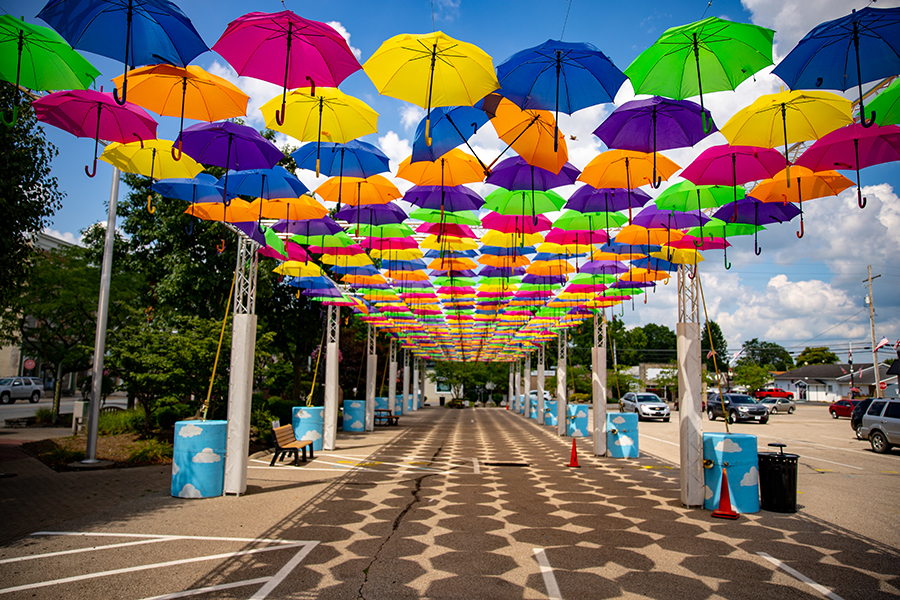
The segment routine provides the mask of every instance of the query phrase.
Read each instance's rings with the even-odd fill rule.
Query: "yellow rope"
[[[317,354],[316,366],[314,372],[314,376],[311,387],[311,391],[307,397],[306,404],[307,408],[313,406],[313,398],[317,376],[317,374],[320,358],[324,351],[324,344],[325,334],[327,330],[327,323],[326,326],[323,330],[322,341],[320,342],[319,351]]]
[[[213,386],[222,345],[227,321],[231,305],[231,300],[235,284],[236,276],[236,271],[235,269],[230,289],[226,302],[226,310],[222,325],[221,331],[211,377],[207,396],[205,400],[201,414],[202,420],[206,420],[210,402]]]
[[[695,276],[697,280],[701,295],[708,334],[711,346],[711,350],[713,350],[713,359],[714,369],[716,373],[716,380],[719,387],[719,398],[722,404],[723,416],[723,420],[725,421],[726,433],[730,433],[728,418],[725,410],[724,397],[722,391],[721,381],[716,358],[716,354],[714,350],[710,326],[701,279],[699,277],[699,272],[695,272]]]

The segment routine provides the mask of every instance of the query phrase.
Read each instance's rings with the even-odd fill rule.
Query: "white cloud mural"
[[[201,427],[191,424],[182,427],[179,431],[179,437],[189,438],[194,437],[203,433],[203,429]]]
[[[197,463],[211,463],[220,462],[222,459],[220,455],[216,453],[210,448],[207,447],[197,454],[192,457],[192,462]]]
[[[178,494],[178,497],[185,498],[201,498],[203,493],[191,484],[187,483],[181,490]]]

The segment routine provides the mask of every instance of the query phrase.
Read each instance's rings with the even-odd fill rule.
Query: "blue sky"
[[[752,239],[736,239],[728,254],[734,268],[725,271],[721,252],[709,252],[701,268],[709,315],[720,323],[731,347],[755,337],[779,343],[795,352],[807,345],[829,345],[845,360],[848,341],[858,348],[871,343],[863,283],[868,265],[883,276],[874,283],[877,337],[887,336],[893,344],[900,336],[900,269],[895,258],[900,242],[900,166],[890,165],[865,169],[862,179],[869,206],[862,211],[855,207],[855,187],[838,197],[804,203],[807,236],[798,241],[794,224],[777,226],[760,234],[761,256],[754,256]],[[402,33],[423,33],[436,29],[486,50],[496,65],[514,52],[550,39],[592,42],[623,69],[667,28],[699,20],[704,14],[776,29],[776,62],[813,26],[866,5],[866,0],[716,0],[708,8],[705,0],[680,1],[602,2],[595,0],[432,0],[378,1],[332,0],[318,3],[287,1],[283,5],[303,17],[335,24],[364,63],[386,38]],[[93,143],[46,126],[47,136],[60,150],[52,167],[66,198],[49,228],[61,236],[77,240],[80,230],[105,219],[112,167],[100,162],[96,179],[87,179],[82,168],[92,159]],[[424,111],[392,98],[380,96],[361,70],[342,83],[341,90],[358,97],[380,113],[378,133],[364,139],[382,147],[395,165],[408,154],[416,125]],[[249,10],[275,12],[284,9],[281,1],[182,0],[178,3],[211,47],[231,21]],[[578,139],[569,142],[570,161],[580,168],[604,148],[591,132],[615,106],[608,104],[560,117],[560,129]],[[762,94],[778,92],[782,83],[766,70],[734,91],[706,95],[706,104],[721,127],[732,114]],[[238,77],[222,58],[210,51],[193,62],[237,82],[252,98],[248,123],[262,129],[264,122],[255,107],[279,93],[274,85]],[[676,305],[674,281],[651,294],[647,305],[626,306],[624,320],[630,326],[651,322],[664,323],[675,329]],[[33,22],[43,3],[32,0],[0,0],[0,10]],[[492,159],[503,147],[488,126],[472,139],[478,154]],[[102,72],[96,83],[110,91],[110,79],[121,74],[122,65],[97,55],[85,54]],[[683,167],[704,148],[725,141],[716,134],[695,148],[665,153]],[[177,119],[161,117],[158,137],[171,139],[177,134]],[[618,104],[634,97],[627,82],[617,98]],[[314,174],[299,174],[310,187],[317,185]],[[897,0],[879,0],[878,8],[900,5]],[[474,186],[477,191],[489,192],[489,186]],[[397,180],[402,189],[410,184]]]

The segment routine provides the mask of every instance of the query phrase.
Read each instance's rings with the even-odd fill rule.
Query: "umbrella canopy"
[[[258,212],[259,219],[263,218],[284,219],[292,221],[300,221],[308,219],[320,219],[326,216],[328,211],[314,199],[307,196],[301,196],[297,198],[280,198],[272,199],[258,198],[250,203],[250,208]]]
[[[427,161],[411,162],[412,156],[408,157],[400,163],[396,176],[406,180],[418,186],[455,186],[467,183],[481,182],[484,178],[484,171],[479,161],[473,156],[465,153],[458,149],[454,149],[433,161]]]
[[[644,206],[651,198],[647,193],[639,189],[630,190],[623,188],[595,188],[590,185],[583,185],[574,191],[566,203],[565,208],[581,212],[602,212],[619,211],[628,208],[629,203],[633,206]]]
[[[496,94],[491,94],[481,103],[499,138],[508,144],[494,162],[500,158],[507,149],[511,148],[526,160],[528,164],[545,169],[553,173],[559,173],[568,160],[568,153],[564,135],[558,129],[556,121],[551,113],[547,111],[532,109],[523,110],[510,101]]]
[[[897,79],[878,94],[873,101],[869,103],[870,112],[876,123],[882,126],[900,124],[900,79]]]
[[[861,121],[865,128],[873,124],[875,115],[866,118],[862,87],[865,83],[900,74],[900,8],[879,9],[868,6],[843,17],[820,24],[807,34],[772,71],[793,89],[832,89],[845,91],[857,86]]]
[[[565,200],[558,194],[552,190],[536,192],[497,189],[486,196],[484,208],[498,213],[502,215],[528,215],[532,217],[559,210],[564,206]]]
[[[257,211],[252,210],[249,203],[239,198],[237,198],[225,203],[220,201],[212,202],[199,202],[193,203],[183,213],[205,220],[210,220],[233,223],[244,222],[252,224],[253,228],[256,229]]]
[[[660,180],[666,180],[681,168],[667,157],[660,156],[657,161],[656,154],[626,150],[610,150],[601,153],[588,164],[579,176],[579,180],[595,188],[623,188],[627,190],[629,217],[630,222],[633,205],[631,190],[638,187],[657,182],[657,173]]]
[[[682,229],[701,225],[709,220],[702,212],[694,213],[683,212],[674,210],[663,210],[658,208],[655,204],[651,204],[643,209],[633,218],[632,223],[643,227],[654,228]]]
[[[900,160],[900,126],[893,125],[884,127],[874,126],[867,127],[858,123],[834,131],[821,138],[813,144],[797,159],[796,164],[817,171],[836,169],[849,170],[856,170],[858,203],[860,208],[865,208],[866,200],[862,197],[859,171],[863,168],[882,163]]]
[[[380,94],[404,100],[426,109],[425,139],[430,146],[430,115],[432,107],[464,105],[471,106],[486,95],[499,87],[491,57],[478,47],[455,39],[438,31],[426,34],[401,34],[386,40],[366,62],[363,68],[378,90]]]
[[[327,180],[314,191],[327,201],[336,202],[340,211],[340,202],[355,206],[359,204],[383,204],[402,197],[402,195],[395,185],[381,175],[374,175],[368,178],[346,177],[333,177]]]
[[[771,203],[764,203],[752,197],[737,201],[733,206],[729,204],[724,205],[713,214],[713,218],[725,221],[750,224],[758,226],[773,223],[783,223],[788,221],[800,214],[800,209],[787,202]],[[756,255],[761,254],[756,233],[754,231],[754,250]]]
[[[522,156],[514,156],[503,160],[495,166],[485,182],[509,190],[537,190],[544,191],[563,186],[574,184],[581,172],[569,162],[565,163],[560,171],[556,173],[531,165]]]
[[[377,225],[396,224],[401,223],[409,217],[399,206],[392,202],[382,204],[357,204],[356,208],[344,208],[336,213],[335,217],[351,223],[365,223],[371,225]]]
[[[201,173],[192,178],[164,179],[155,183],[151,187],[152,191],[158,193],[164,197],[182,200],[188,202],[221,202],[223,190],[214,176],[206,173]]]
[[[455,212],[445,211],[442,218],[441,211],[437,209],[419,208],[409,214],[410,218],[424,221],[430,225],[436,225],[443,222],[446,225],[453,224],[457,225],[480,226],[480,220],[471,210],[453,211]],[[405,195],[403,199],[407,199]]]
[[[342,144],[324,142],[320,144],[305,144],[291,154],[299,168],[310,170],[315,170],[316,166],[320,162],[320,172],[326,176],[335,176],[368,177],[389,171],[389,158],[377,147],[369,143],[357,140],[353,140]]]
[[[557,120],[560,111],[570,114],[587,107],[606,102],[612,102],[626,77],[604,53],[590,43],[548,40],[542,44],[518,52],[497,66],[497,74],[501,88],[498,93],[524,109],[537,109],[554,110]]]
[[[480,108],[469,106],[434,107],[430,113],[430,137],[426,137],[426,125],[429,121],[428,116],[422,118],[417,126],[413,142],[412,162],[427,161],[433,161],[453,149],[465,143],[471,153],[478,158],[473,148],[468,143],[468,139],[478,131],[488,120],[488,116]],[[487,167],[482,164],[483,169]]]
[[[129,71],[131,97],[130,101],[163,116],[180,116],[179,134],[183,130],[184,117],[209,122],[245,115],[249,97],[228,80],[207,72],[199,66],[189,65],[183,68],[168,64],[159,64],[139,68]],[[112,79],[118,89],[124,89],[126,74]]]
[[[652,46],[641,53],[624,72],[632,83],[636,94],[657,94],[678,100],[699,95],[701,111],[703,107],[703,91],[711,92],[735,89],[740,83],[771,63],[774,31],[753,25],[732,22],[715,17],[709,17],[700,21],[666,30]],[[704,131],[713,131],[702,111]]]
[[[279,125],[284,124],[286,90],[308,85],[313,88],[317,86],[336,87],[348,76],[361,68],[343,36],[330,25],[302,18],[291,11],[287,10],[276,13],[255,12],[246,14],[231,22],[213,47],[241,75],[283,85],[282,106],[276,117]]]
[[[99,158],[125,172],[143,175],[153,179],[175,178],[180,179],[190,179],[203,172],[203,167],[189,157],[183,157],[183,160],[175,160],[170,152],[172,143],[168,140],[153,139],[146,142],[141,141],[124,144],[113,142],[108,145]],[[151,203],[151,196],[148,194],[148,211],[152,214],[155,210]]]
[[[534,219],[530,218],[525,218],[521,215],[503,215],[495,212],[491,212],[481,218],[482,226],[488,229],[499,231],[505,233],[515,232],[532,233],[550,230],[552,225],[550,220],[544,215],[536,215]]]
[[[430,222],[454,222],[451,213],[465,211],[472,211],[479,210],[484,204],[484,200],[474,191],[462,185],[454,186],[432,186],[413,186],[404,194],[403,199],[408,202],[423,209],[436,211],[438,219]],[[411,213],[412,218],[422,218],[418,216],[414,217]]]
[[[693,228],[687,231],[687,235],[696,237],[701,239],[722,238],[738,235],[749,235],[765,229],[765,226],[723,221],[717,219],[713,219],[704,226],[702,231],[698,228]],[[725,248],[724,261],[725,269],[730,269],[732,265],[727,258],[727,245]],[[697,249],[708,249],[701,244]]]
[[[116,102],[124,104],[127,98],[127,69],[131,66],[139,66],[162,63],[185,66],[197,56],[209,50],[187,16],[173,3],[166,0],[50,0],[37,16],[52,27],[76,49],[84,50],[124,62],[126,70],[121,86],[122,98],[114,91]]]
[[[59,34],[49,28],[25,22],[10,15],[1,15],[0,20],[0,79],[14,83],[17,97],[20,85],[31,90],[50,90],[87,89],[100,72],[70,46]],[[10,127],[16,122],[18,109],[15,105],[10,121],[4,120]]]
[[[593,133],[611,149],[619,149],[653,153],[655,161],[657,151],[662,150],[693,146],[717,129],[708,110],[701,120],[701,114],[704,110],[696,103],[685,100],[673,100],[657,96],[647,99],[630,101],[615,109]],[[656,178],[655,163],[652,186],[657,189],[661,184],[661,179]],[[709,132],[704,131],[702,124],[704,120],[710,123]]]
[[[95,139],[94,160],[92,169],[85,168],[85,173],[92,178],[96,173],[97,150],[100,139],[124,143],[139,140],[155,139],[157,123],[148,113],[138,106],[132,105],[118,106],[112,94],[86,90],[71,90],[51,93],[34,101],[32,105],[37,119],[69,132],[78,137],[91,137]]]
[[[231,179],[231,189],[235,194],[268,199],[278,199],[297,198],[309,191],[307,187],[295,176],[279,164],[269,169],[250,169],[238,171],[232,171],[228,174]]]

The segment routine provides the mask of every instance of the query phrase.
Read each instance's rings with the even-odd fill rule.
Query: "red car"
[[[832,403],[829,408],[829,412],[834,419],[841,417],[845,417],[850,418],[853,408],[859,403],[858,399],[849,400],[843,399]]]
[[[794,397],[793,393],[777,388],[765,388],[756,391],[753,395],[756,399],[773,398],[782,398],[793,399]]]

